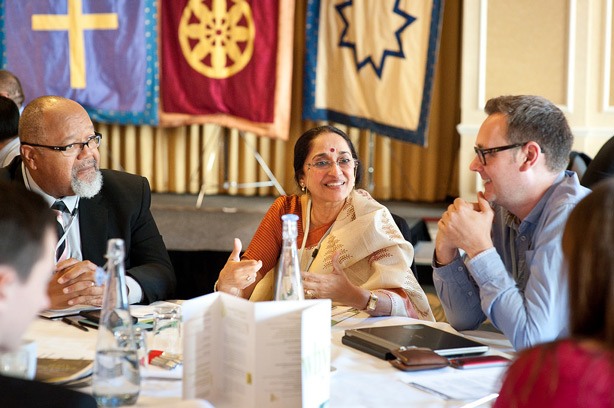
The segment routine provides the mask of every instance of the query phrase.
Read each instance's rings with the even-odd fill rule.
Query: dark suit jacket
[[[122,238],[125,242],[126,256],[125,265],[127,274],[133,277],[139,284],[143,291],[145,303],[174,297],[176,278],[166,248],[150,211],[151,194],[148,179],[132,174],[110,170],[101,170],[103,175],[103,187],[97,195],[90,199],[81,198],[79,205],[79,221],[83,259],[88,260],[100,266],[104,266],[107,242],[109,238]],[[21,169],[21,158],[17,157],[7,167],[0,169],[0,180],[9,180],[24,185]]]
[[[96,400],[91,396],[80,392],[71,390],[60,386],[34,381],[13,378],[0,375],[0,406],[5,407],[44,408],[66,408],[70,407],[79,408],[97,408]]]

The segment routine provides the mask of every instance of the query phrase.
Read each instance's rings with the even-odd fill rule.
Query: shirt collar
[[[548,189],[536,205],[522,222],[516,216],[505,209],[506,216],[505,219],[506,225],[517,230],[525,229],[527,224],[536,224],[538,223],[544,208],[550,197],[553,193],[557,185],[561,183],[566,175],[566,171],[562,171],[557,177],[555,181]]]
[[[49,206],[50,207],[54,204],[57,199],[54,197],[44,192],[37,184],[31,176],[28,169],[22,161],[22,172],[26,187],[30,190],[42,196]],[[80,196],[76,195],[71,196],[67,196],[59,198],[64,202],[71,215],[75,213],[75,209],[77,208]]]

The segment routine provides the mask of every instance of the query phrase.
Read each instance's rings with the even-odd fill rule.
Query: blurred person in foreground
[[[54,268],[53,254],[56,242],[55,220],[47,204],[42,198],[20,186],[0,181],[0,280],[0,352],[10,352],[18,349],[22,335],[38,312],[48,307],[47,284]],[[95,400],[90,396],[58,386],[0,375],[0,391],[2,406],[13,407],[96,407]]]
[[[614,239],[614,180],[610,179],[596,185],[594,191],[577,205],[569,217],[562,239],[563,252],[569,266],[568,281],[570,308],[569,324],[570,334],[569,338],[545,344],[523,351],[507,372],[500,395],[494,407],[535,407],[539,408],[558,407],[584,407],[597,408],[614,406],[614,253],[612,246]]]
[[[488,116],[480,127],[474,149],[476,153],[469,170],[479,173],[484,183],[484,192],[478,193],[476,204],[457,198],[444,214],[438,224],[433,265],[433,281],[448,321],[457,330],[474,330],[487,319],[508,338],[517,350],[566,336],[569,304],[567,296],[567,275],[560,242],[567,217],[574,207],[590,191],[580,185],[577,174],[566,170],[573,141],[573,136],[563,112],[551,102],[539,95],[499,96],[489,100],[484,108]]]
[[[360,166],[354,146],[344,132],[332,126],[320,126],[307,131],[297,140],[294,150],[295,179],[304,194],[279,197],[266,214],[244,255],[240,259],[241,241],[235,238],[235,247],[216,284],[217,290],[257,301],[273,299],[275,270],[282,247],[282,214],[295,214],[299,216],[297,241],[306,298],[322,298],[363,310],[374,316],[389,315],[407,316],[425,320],[434,320],[427,298],[412,272],[413,247],[403,237],[387,209],[372,198],[366,191],[354,188],[361,180]]]

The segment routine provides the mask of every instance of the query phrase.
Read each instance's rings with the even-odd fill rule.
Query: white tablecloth
[[[402,372],[394,368],[387,362],[342,344],[341,339],[345,330],[362,327],[416,323],[429,324],[444,330],[453,331],[450,326],[444,323],[427,323],[413,319],[396,317],[365,318],[366,314],[362,314],[343,321],[332,327],[331,352],[331,397],[330,404],[331,408],[350,407],[411,406],[416,407],[462,407],[467,401],[450,401],[408,385],[409,382],[431,379],[445,381],[451,384],[466,384],[474,377],[496,381],[505,370],[501,368],[493,368],[473,370],[459,370],[448,368],[432,371],[408,373]],[[37,357],[76,358],[94,359],[97,330],[84,332],[61,322],[39,318],[32,325],[24,337],[37,342]],[[137,407],[211,407],[206,401],[181,401],[181,381],[144,378]],[[506,351],[511,350],[511,344],[502,336],[494,333],[470,332],[472,336],[496,348],[490,353],[501,354],[500,350]],[[89,386],[81,391],[91,392]]]

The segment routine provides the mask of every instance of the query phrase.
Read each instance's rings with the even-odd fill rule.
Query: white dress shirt
[[[63,212],[63,223],[68,251],[67,257],[83,261],[83,256],[81,246],[81,241],[79,225],[79,212],[77,211],[80,197],[76,195],[63,197],[61,198],[70,213]],[[25,184],[28,189],[41,195],[49,205],[50,208],[57,199],[44,192],[35,182],[30,175],[26,166],[22,162],[22,171]],[[142,289],[136,280],[130,276],[126,276],[126,284],[128,288],[128,299],[130,304],[138,303],[142,300],[143,294]],[[56,251],[60,243],[59,242]]]

